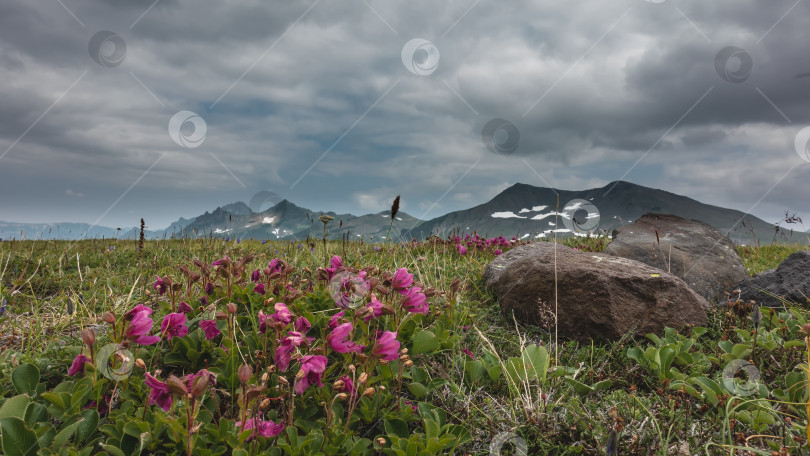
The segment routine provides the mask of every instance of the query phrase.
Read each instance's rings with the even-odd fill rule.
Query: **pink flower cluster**
[[[467,233],[463,239],[457,235],[449,236],[448,241],[456,244],[456,249],[460,255],[466,255],[469,249],[484,251],[490,250],[496,256],[502,254],[504,248],[512,247],[519,242],[515,236],[508,240],[502,236],[490,238],[485,238],[480,236],[476,233],[471,234]]]

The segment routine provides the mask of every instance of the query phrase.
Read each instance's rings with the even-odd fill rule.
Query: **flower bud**
[[[297,372],[295,378],[297,380],[299,380],[306,376],[306,372],[302,369]]]
[[[284,377],[281,376],[277,378],[279,383],[284,385],[287,386],[289,385],[289,381]]]
[[[380,437],[376,439],[377,444],[381,446],[387,445],[386,444],[387,442],[385,438]]]
[[[266,372],[262,374],[261,380],[261,384],[265,386],[266,386],[267,383],[269,379],[269,374]]]
[[[83,341],[88,347],[92,347],[94,345],[95,339],[95,334],[93,330],[89,328],[86,328],[81,331],[81,337]]]
[[[108,311],[103,314],[101,318],[102,318],[102,320],[109,324],[114,324],[116,319],[115,315],[112,311]]]
[[[237,308],[236,304],[231,302],[226,305],[226,308],[229,314],[235,314],[237,310]]]
[[[136,367],[137,367],[140,369],[145,369],[146,366],[144,361],[142,359],[138,358],[135,362]]]
[[[195,379],[190,392],[193,397],[199,397],[205,392],[209,385],[210,379],[209,375],[202,374],[204,375],[198,375]]]
[[[408,352],[408,349],[406,348],[402,348],[404,349],[400,350],[400,353],[405,354],[409,353]]]
[[[364,373],[361,373],[358,379],[358,381],[360,384],[364,384],[367,382],[368,378],[368,374],[366,372],[362,372]]]
[[[342,380],[338,380],[333,383],[333,389],[338,390],[342,390],[345,386],[345,382]]]
[[[215,314],[215,319],[218,320],[226,320],[228,317],[226,313],[219,311],[218,310]]]
[[[264,411],[265,410],[269,407],[271,402],[269,398],[266,398],[262,400],[259,405],[260,410]]]
[[[340,393],[336,395],[336,398],[339,400],[346,400],[348,397],[349,396],[345,393]]]
[[[409,360],[402,364],[405,366],[403,367],[409,368],[413,366],[413,361]]]
[[[350,372],[354,373],[356,370],[356,368],[352,363],[348,368]]]
[[[266,371],[267,373],[272,375],[276,371],[276,367],[275,365],[271,365],[267,367]]]
[[[188,392],[185,383],[175,376],[171,375],[166,382],[169,390],[171,393],[185,396]]]
[[[252,375],[253,371],[251,367],[245,363],[239,367],[238,372],[238,377],[242,385],[246,385],[249,381]]]
[[[802,330],[806,335],[810,336],[810,323],[807,323],[803,325]]]
[[[374,395],[376,391],[374,387],[368,387],[363,393],[363,397],[369,397]]]

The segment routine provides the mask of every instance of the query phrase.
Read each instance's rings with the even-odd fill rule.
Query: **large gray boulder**
[[[782,307],[784,304],[782,300],[795,304],[807,304],[810,297],[810,251],[804,250],[792,254],[775,269],[763,272],[752,278],[748,278],[736,285],[741,291],[740,298],[745,301],[753,300],[762,305],[770,307]]]
[[[645,214],[633,223],[613,230],[613,241],[605,249],[606,254],[636,260],[671,273],[681,278],[694,290],[703,297],[716,302],[725,302],[725,293],[733,291],[736,285],[747,276],[745,268],[733,242],[714,227],[700,221],[685,219],[674,215],[652,214]]]
[[[695,292],[680,278],[637,261],[598,253],[579,251],[557,244],[556,260],[558,308],[558,329],[561,336],[580,340],[597,339],[616,340],[632,330],[638,334],[661,333],[666,326],[680,329],[688,325],[706,325],[709,303]],[[492,288],[498,297],[501,307],[508,312],[514,312],[519,321],[553,329],[555,285],[555,255],[554,242],[538,242],[517,247],[499,256],[486,266],[484,276],[487,286]]]

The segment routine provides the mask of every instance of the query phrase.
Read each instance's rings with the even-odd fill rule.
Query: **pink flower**
[[[196,373],[189,374],[186,382],[188,390],[191,391],[193,385],[196,378],[204,376],[208,377],[209,384],[216,385],[216,375],[204,368]]]
[[[400,342],[396,338],[397,334],[395,332],[385,331],[378,339],[372,350],[373,355],[383,360],[392,361],[397,359],[400,346]]]
[[[465,247],[459,243],[456,247],[460,255],[464,255],[468,252],[467,251],[466,247]]]
[[[170,340],[175,337],[182,337],[188,334],[188,328],[186,325],[186,318],[185,314],[179,313],[171,313],[165,316],[161,324],[161,334],[167,335],[167,340]]]
[[[230,265],[231,261],[229,257],[228,256],[224,256],[224,257],[220,259],[213,262],[212,264],[213,266],[226,265],[226,266]]]
[[[373,312],[363,318],[366,322],[373,318],[376,318],[382,316],[384,312],[383,309],[383,304],[378,300],[373,293],[371,296],[371,300],[366,306]]]
[[[339,322],[339,319],[344,316],[344,311],[341,311],[332,316],[329,321],[327,325],[329,329],[334,329],[338,326]]]
[[[293,315],[288,308],[285,303],[277,302],[274,307],[276,311],[275,313],[270,315],[275,321],[282,323],[286,325],[292,321]]]
[[[300,378],[296,377],[297,379],[294,386],[295,393],[301,395],[307,390],[309,386],[316,383],[320,387],[322,387],[321,377],[326,368],[328,360],[325,356],[319,355],[306,355],[301,360],[301,371],[305,374]]]
[[[502,254],[502,250],[500,249],[495,249],[493,252],[494,255],[497,256],[501,255]]]
[[[426,301],[427,299],[425,294],[421,293],[421,288],[417,287],[412,287],[402,299],[402,306],[411,313],[421,313],[427,315],[429,312],[429,307]]]
[[[205,293],[210,296],[211,295],[214,293],[215,289],[214,284],[210,282],[206,284],[205,289]]]
[[[268,268],[270,271],[270,273],[277,272],[281,272],[284,266],[283,261],[276,258],[273,258],[269,263]]]
[[[334,350],[339,353],[361,352],[365,347],[357,344],[349,339],[350,338],[353,327],[352,323],[345,323],[336,327],[327,337],[327,341],[332,348]]]
[[[143,345],[152,345],[160,340],[160,336],[148,336],[152,329],[154,323],[150,317],[152,310],[146,306],[140,305],[128,313],[133,316],[126,330],[125,336],[136,343]]]
[[[131,319],[135,317],[138,313],[143,313],[147,316],[149,316],[154,312],[151,308],[142,304],[140,304],[135,307],[125,314],[125,319]]]
[[[169,394],[168,385],[164,382],[160,381],[147,372],[145,375],[146,379],[145,384],[152,389],[148,405],[156,403],[165,411],[169,411],[172,403],[172,398],[170,392]]]
[[[254,283],[258,283],[261,279],[261,272],[258,270],[260,269],[257,269],[253,271],[251,275],[251,279]]]
[[[265,315],[261,309],[258,313],[259,325],[259,332],[261,333],[265,333],[267,329],[267,325],[266,321],[270,318],[270,315]]]
[[[327,276],[330,281],[333,278],[337,271],[343,267],[342,260],[339,256],[335,255],[330,259],[330,263],[332,267],[328,268],[324,268],[327,273]]]
[[[265,294],[265,287],[264,283],[260,283],[256,284],[253,291],[258,294],[263,295]]]
[[[291,359],[292,352],[299,346],[307,341],[301,333],[294,331],[289,331],[287,336],[283,339],[276,350],[274,358],[276,365],[280,372],[285,372],[289,366]]]
[[[351,378],[347,375],[346,375],[338,379],[343,382],[344,386],[340,390],[340,392],[347,393],[352,397],[356,396],[357,392],[357,388],[355,388],[354,384]]]
[[[79,373],[83,373],[84,369],[84,365],[87,363],[92,363],[92,360],[84,354],[78,354],[74,359],[68,371],[68,376],[73,376]]]
[[[295,330],[304,334],[311,328],[311,324],[306,318],[302,316],[295,320],[294,325]]]
[[[178,310],[182,313],[186,314],[192,312],[193,312],[193,308],[186,302],[185,301],[181,301],[180,305],[178,306]]]
[[[203,320],[199,322],[199,327],[204,331],[206,339],[208,340],[212,339],[222,333],[218,329],[215,320]]]
[[[153,284],[153,288],[154,290],[158,290],[159,295],[161,296],[165,294],[168,288],[168,286],[162,278],[156,275],[156,277],[155,275],[156,280]]]
[[[460,350],[474,360],[476,359],[474,354],[467,348],[464,348]]]
[[[249,441],[256,436],[267,438],[274,437],[280,434],[284,430],[285,426],[283,423],[275,423],[269,420],[265,421],[254,418],[248,420],[246,423],[236,422],[236,427],[241,427],[243,431],[248,430],[255,429],[254,433],[245,440]]]
[[[392,288],[402,294],[405,290],[413,285],[413,274],[409,274],[406,268],[398,268],[393,277],[391,282]]]

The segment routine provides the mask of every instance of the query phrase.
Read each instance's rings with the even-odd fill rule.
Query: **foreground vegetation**
[[[794,303],[785,310],[755,309],[733,297],[711,312],[707,328],[590,344],[555,340],[553,331],[524,325],[502,312],[480,277],[487,262],[517,243],[507,239],[450,238],[403,244],[367,244],[360,242],[268,242],[213,239],[145,241],[30,241],[0,242],[0,423],[3,454],[281,454],[539,454],[801,454],[808,450],[806,322],[810,319],[807,303]],[[802,246],[739,249],[750,275],[771,267]],[[603,250],[603,238],[565,241],[581,250]]]

